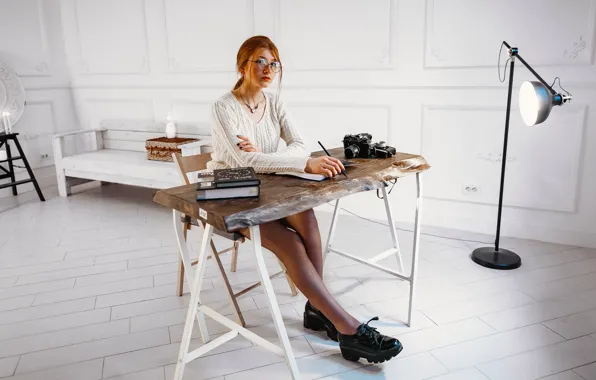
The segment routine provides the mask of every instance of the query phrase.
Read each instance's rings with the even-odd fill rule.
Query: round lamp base
[[[474,250],[471,256],[474,262],[482,266],[493,269],[506,270],[510,270],[515,269],[521,266],[521,258],[514,252],[504,249],[495,250],[495,247],[485,247],[481,248],[478,248]]]

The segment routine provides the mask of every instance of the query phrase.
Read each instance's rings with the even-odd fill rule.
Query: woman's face
[[[257,50],[246,66],[246,70],[242,73],[252,86],[264,88],[268,87],[273,81],[281,68],[281,64],[273,56],[269,49],[262,48]]]

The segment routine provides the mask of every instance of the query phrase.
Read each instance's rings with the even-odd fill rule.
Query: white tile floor
[[[65,199],[56,198],[54,190],[45,191],[49,201],[40,204],[31,194],[0,202],[0,377],[8,379],[81,380],[111,379],[128,380],[159,380],[172,379],[189,296],[175,297],[176,251],[169,211],[152,202],[153,191],[114,185],[84,191]],[[336,256],[331,258],[326,269],[326,284],[342,305],[364,322],[377,314],[382,320],[372,323],[382,331],[399,337],[406,349],[395,359],[379,366],[344,361],[336,343],[302,328],[303,295],[292,297],[283,278],[273,282],[303,379],[356,379],[515,380],[534,379],[567,380],[596,379],[596,250],[506,238],[502,244],[521,253],[525,266],[513,272],[498,272],[479,267],[467,258],[471,249],[493,239],[489,236],[426,228],[423,232],[451,236],[454,240],[424,235],[422,241],[417,305],[412,328],[404,327],[408,287],[402,282]],[[290,379],[284,361],[239,337],[188,365],[185,378],[199,380]],[[390,247],[390,236],[382,226],[345,214],[340,219],[337,241],[339,247],[367,257]],[[261,288],[244,296],[240,302],[250,329],[273,340],[277,339]],[[203,301],[225,314],[231,314],[217,269],[210,265],[204,285]],[[230,281],[237,289],[258,279],[250,246],[242,245],[237,273],[230,273]],[[330,223],[331,206],[317,213],[324,236]],[[398,232],[403,250],[411,248],[411,232]],[[222,334],[227,330],[208,319],[211,334]],[[272,270],[279,266],[270,253],[266,259]],[[199,241],[199,232],[190,233],[195,251]],[[193,347],[200,345],[198,331],[193,332]],[[383,264],[396,267],[395,259],[387,258]],[[217,239],[220,248],[227,243]],[[222,258],[229,266],[230,256]]]

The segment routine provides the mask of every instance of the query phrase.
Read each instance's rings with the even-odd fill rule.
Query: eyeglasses
[[[272,61],[270,64],[266,59],[262,58],[257,59],[259,60],[251,61],[252,62],[257,63],[258,66],[260,70],[264,70],[267,65],[270,69],[270,70],[276,73],[280,71],[281,69],[281,63],[276,61]]]

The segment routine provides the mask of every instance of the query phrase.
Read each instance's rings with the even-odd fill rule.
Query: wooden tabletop
[[[340,175],[320,182],[306,180],[295,177],[266,174],[258,174],[261,184],[259,198],[234,199],[203,201],[197,201],[196,184],[187,185],[158,191],[154,199],[156,203],[179,211],[194,218],[202,219],[218,229],[230,232],[279,219],[307,210],[327,202],[355,193],[378,189],[384,186],[384,182],[411,174],[425,171],[431,168],[422,156],[397,152],[395,156],[385,159],[350,159],[358,165],[346,168],[347,177]],[[333,157],[344,159],[343,148],[336,148],[328,151]],[[323,156],[323,151],[313,153],[312,157]]]

